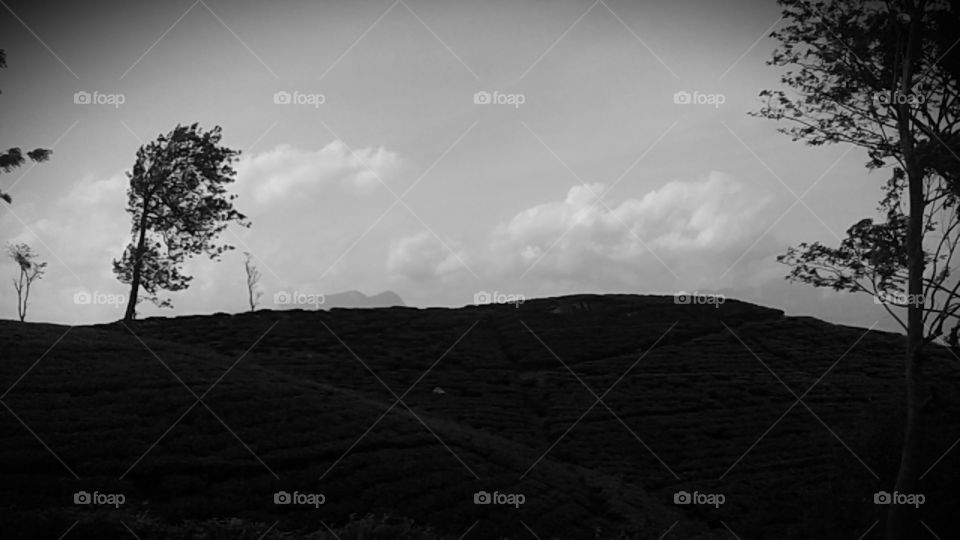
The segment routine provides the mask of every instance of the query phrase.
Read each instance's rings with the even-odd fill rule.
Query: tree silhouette
[[[958,83],[957,8],[947,0],[831,1],[780,0],[787,25],[772,34],[780,43],[768,64],[789,69],[780,79],[792,92],[763,90],[766,105],[754,115],[792,123],[779,131],[813,146],[844,142],[866,149],[869,169],[892,168],[880,209],[886,213],[886,222],[860,221],[847,231],[848,236],[837,249],[814,243],[792,248],[779,259],[793,268],[787,279],[854,292],[871,292],[893,314],[891,307],[906,309],[906,322],[897,317],[906,331],[905,381],[906,389],[906,421],[901,459],[894,490],[914,494],[919,483],[920,453],[923,447],[923,405],[927,397],[923,374],[923,347],[943,336],[943,324],[956,323],[960,302],[949,265],[957,245],[958,143],[960,139],[960,87]],[[909,537],[908,506],[893,504],[889,508],[885,532],[888,539]]]
[[[262,296],[263,292],[257,289],[262,274],[253,263],[252,256],[249,252],[244,252],[244,265],[246,276],[246,281],[248,296],[249,312],[255,311],[259,300]]]
[[[18,315],[21,322],[25,320],[29,300],[30,290],[33,282],[41,278],[44,274],[47,263],[40,261],[38,256],[27,243],[19,243],[7,245],[8,256],[19,266],[19,276],[12,280],[18,297]]]
[[[236,195],[228,194],[225,186],[236,179],[232,163],[240,152],[220,145],[221,127],[204,131],[195,123],[189,126],[178,125],[170,132],[139,148],[133,170],[127,173],[129,180],[127,211],[132,216],[131,239],[120,260],[113,260],[113,269],[119,280],[131,287],[124,319],[129,322],[135,318],[140,288],[147,294],[146,298],[161,307],[171,307],[170,300],[157,297],[160,290],[175,291],[187,288],[193,277],[181,273],[182,265],[188,257],[204,253],[215,260],[234,246],[214,243],[219,235],[232,221],[249,228],[250,222],[232,206]]]
[[[38,163],[48,160],[52,154],[52,150],[38,148],[27,152],[25,159],[23,151],[18,147],[13,147],[0,153],[0,168],[3,172],[8,173],[24,164],[27,158]],[[6,55],[4,50],[0,48],[0,69],[7,68]],[[0,198],[9,204],[12,203],[12,198],[9,193],[0,190]]]

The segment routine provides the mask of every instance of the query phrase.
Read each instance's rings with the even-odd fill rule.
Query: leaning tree
[[[845,142],[866,149],[869,170],[890,169],[881,206],[886,221],[863,220],[852,226],[837,249],[816,242],[792,248],[779,260],[794,267],[787,278],[838,290],[873,293],[892,314],[899,308],[906,310],[905,320],[898,317],[906,332],[905,363],[906,412],[904,440],[894,491],[915,493],[919,483],[921,451],[923,447],[923,407],[927,394],[923,373],[924,346],[958,332],[944,329],[957,323],[960,298],[950,266],[957,243],[957,195],[960,191],[960,84],[960,48],[955,48],[960,20],[954,3],[947,0],[837,0],[833,1],[781,0],[786,25],[772,34],[779,44],[768,64],[786,69],[780,80],[786,89],[761,91],[766,103],[757,115],[791,124],[780,131],[813,146]],[[910,525],[906,505],[890,505],[886,526],[886,538],[905,538]]]
[[[129,180],[127,211],[132,217],[131,239],[120,260],[113,260],[113,269],[120,282],[131,285],[124,320],[131,321],[135,318],[141,288],[149,301],[161,307],[171,307],[171,300],[159,298],[159,290],[178,291],[188,287],[192,277],[182,272],[183,263],[190,257],[204,253],[215,260],[234,246],[217,243],[219,234],[232,222],[248,228],[251,223],[232,205],[237,196],[227,192],[227,185],[235,181],[236,173],[232,165],[240,152],[220,145],[221,127],[205,131],[195,123],[189,126],[177,125],[172,131],[139,148],[132,171],[127,173]]]

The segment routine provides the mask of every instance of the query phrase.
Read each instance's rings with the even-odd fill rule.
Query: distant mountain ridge
[[[341,308],[371,308],[402,307],[407,306],[402,299],[397,293],[388,290],[372,296],[368,296],[361,292],[356,290],[350,290],[325,296],[325,302],[318,308],[322,309]]]
[[[296,292],[282,292],[275,295],[273,305],[264,305],[263,308],[277,310],[301,309],[312,310],[327,310],[335,308],[362,309],[397,307],[407,306],[397,293],[388,290],[372,296],[367,295],[357,290],[350,290],[327,295],[303,294]]]

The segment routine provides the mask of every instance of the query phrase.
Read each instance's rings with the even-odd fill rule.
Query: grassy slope
[[[679,520],[671,535],[689,537],[728,526],[741,537],[826,537],[830,533],[859,536],[879,515],[871,496],[894,473],[900,344],[895,336],[846,328],[733,301],[718,308],[674,305],[670,297],[610,296],[536,300],[523,305],[420,310],[407,308],[321,312],[270,312],[145,320],[129,330],[118,325],[73,329],[2,399],[82,480],[77,481],[8,410],[0,418],[3,502],[29,508],[69,503],[74,490],[122,491],[128,495],[128,510],[149,509],[167,518],[234,516],[314,529],[342,521],[352,512],[395,512],[457,536],[478,521],[470,537],[486,538],[531,528],[541,537],[588,538],[594,529],[639,531],[642,537],[656,538]],[[0,322],[0,385],[6,389],[65,332],[64,327]],[[935,435],[928,451],[930,464],[960,436],[958,400],[948,393],[958,382],[957,368],[941,355],[930,365],[942,397],[931,414]],[[947,455],[928,480],[927,522],[935,529],[960,497],[949,494],[945,479],[959,470],[957,456]],[[328,503],[318,511],[273,506],[272,493],[279,489],[324,492]],[[472,493],[478,489],[524,492],[528,502],[518,510],[472,505]],[[728,502],[720,508],[672,506],[673,491],[725,492]],[[404,400],[428,427],[398,404],[351,450],[351,445],[409,388]],[[122,480],[118,478],[184,413],[183,419]],[[553,307],[585,300],[590,310],[555,315]],[[223,376],[199,406],[177,377],[200,395]],[[778,378],[800,396],[816,383],[800,405]]]

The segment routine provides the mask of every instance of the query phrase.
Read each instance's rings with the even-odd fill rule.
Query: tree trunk
[[[898,109],[898,134],[909,191],[909,218],[906,242],[908,262],[908,302],[905,368],[905,429],[900,462],[893,494],[915,494],[919,485],[920,454],[923,438],[922,406],[924,390],[922,370],[924,337],[923,316],[924,296],[923,275],[925,270],[923,245],[925,205],[924,190],[924,173],[916,153],[916,141],[913,135],[912,112],[908,103],[901,103]],[[922,0],[919,5],[912,6],[908,38],[903,54],[898,91],[907,97],[912,91],[914,61],[918,56],[924,4]],[[899,540],[911,538],[911,531],[915,526],[911,517],[915,510],[892,499],[887,513],[886,540]]]
[[[24,288],[24,294],[22,302],[22,307],[19,314],[20,318],[20,322],[24,322],[27,310],[28,305],[31,282],[32,281],[28,275]]]
[[[24,322],[25,318],[25,302],[23,293],[25,292],[24,285],[24,279],[25,271],[21,265],[19,280],[19,283],[15,282],[14,284],[18,295],[18,315],[20,322]]]
[[[922,372],[924,336],[922,304],[915,300],[908,305],[908,326],[905,362],[905,429],[900,462],[893,493],[910,494],[918,492],[920,454],[923,438],[923,406],[925,391]],[[922,277],[924,272],[922,242],[923,210],[922,177],[916,178],[910,175],[909,185],[911,209],[907,240],[908,262],[908,298],[918,299],[923,297]],[[887,540],[898,540],[910,538],[911,523],[910,514],[913,509],[908,505],[891,504],[888,512],[886,534]],[[919,196],[919,204],[914,200]]]
[[[140,221],[138,243],[134,255],[134,265],[131,283],[131,289],[124,318],[124,321],[131,322],[135,319],[138,294],[141,279],[142,259],[145,247],[146,235],[147,197],[145,197]]]
[[[893,493],[906,494],[914,494],[919,492],[919,471],[923,437],[924,420],[922,407],[925,395],[922,373],[922,351],[915,349],[908,352],[906,370],[906,424],[900,464]],[[916,512],[914,507],[901,504],[891,504],[888,510],[886,539],[891,540],[914,538],[912,533],[916,528],[916,520],[911,519]]]

